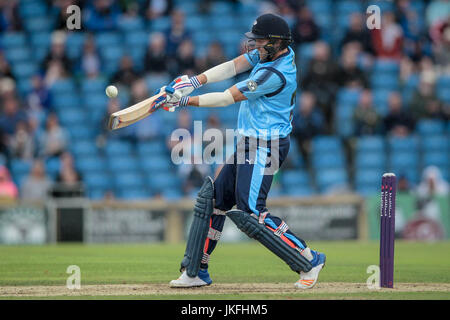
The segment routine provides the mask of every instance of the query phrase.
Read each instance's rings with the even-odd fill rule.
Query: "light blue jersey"
[[[283,54],[273,61],[261,63],[256,49],[249,54],[244,55],[253,67],[249,78],[236,84],[237,88],[249,99],[241,102],[238,119],[238,131],[241,135],[267,139],[285,138],[289,135],[292,129],[292,117],[297,87],[295,55],[292,49],[288,48],[289,51]]]

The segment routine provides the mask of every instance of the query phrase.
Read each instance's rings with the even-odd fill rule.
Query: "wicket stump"
[[[389,288],[393,288],[394,258],[395,227],[395,209],[396,187],[396,176],[392,173],[385,173],[382,178],[381,191],[381,197],[380,242],[380,287]]]

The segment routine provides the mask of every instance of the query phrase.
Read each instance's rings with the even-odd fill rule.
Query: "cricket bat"
[[[162,103],[157,107],[157,103],[161,102],[161,99],[166,99],[166,94],[163,90],[163,92],[151,97],[129,107],[116,112],[110,115],[108,126],[109,130],[114,130],[128,126],[148,116],[164,105]]]

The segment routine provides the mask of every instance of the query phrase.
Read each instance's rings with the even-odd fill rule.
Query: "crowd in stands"
[[[109,197],[128,198],[166,195],[165,190],[118,194],[108,183],[92,193],[97,184],[86,181],[96,175],[78,166],[79,154],[74,151],[75,142],[91,141],[95,147],[94,153],[105,153],[107,157],[120,156],[119,152],[108,149],[112,141],[124,141],[140,152],[140,143],[163,141],[168,156],[172,146],[167,140],[174,128],[184,128],[193,133],[193,121],[202,119],[207,127],[235,128],[238,108],[234,107],[225,113],[200,114],[188,108],[169,115],[162,111],[124,129],[111,132],[105,127],[109,114],[151,96],[154,90],[179,75],[195,75],[245,52],[243,33],[258,15],[267,12],[279,13],[290,23],[293,37],[292,49],[296,52],[298,73],[298,90],[292,134],[293,149],[286,165],[286,171],[300,170],[308,175],[307,182],[311,187],[300,186],[302,179],[284,194],[301,195],[326,192],[329,183],[320,177],[316,139],[326,136],[339,140],[339,149],[342,143],[344,180],[358,191],[355,146],[360,138],[370,136],[386,139],[411,137],[418,133],[419,123],[430,120],[444,123],[444,128],[436,134],[445,134],[443,149],[448,151],[450,108],[450,0],[421,0],[373,1],[381,7],[381,29],[368,30],[365,11],[370,2],[348,0],[338,1],[320,0],[208,1],[144,0],[138,1],[88,0],[24,1],[0,1],[0,156],[0,193],[11,198],[40,199],[47,197],[52,184],[74,185],[83,181],[87,184],[87,195],[93,198]],[[205,175],[214,173],[217,167],[206,165],[181,165],[169,168],[174,172],[173,180],[181,196],[194,193]],[[82,30],[67,31],[68,7],[75,4],[82,9]],[[106,100],[103,90],[108,83],[119,87],[119,98]],[[438,168],[442,177],[441,182],[450,178],[450,165],[447,161]],[[404,175],[405,186],[419,185],[419,177]],[[379,181],[371,182],[370,192],[374,191]],[[231,85],[246,75],[225,83]],[[147,185],[141,181],[133,186]],[[205,92],[215,89],[205,86]],[[143,161],[148,153],[142,151]],[[32,59],[35,64],[24,64]],[[210,16],[224,18],[212,20]]]

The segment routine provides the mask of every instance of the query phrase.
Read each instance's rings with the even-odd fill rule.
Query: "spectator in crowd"
[[[433,27],[436,24],[446,19],[448,19],[450,12],[450,2],[447,0],[435,0],[430,2],[426,9],[426,21],[429,27]]]
[[[168,16],[172,10],[174,5],[172,0],[146,0],[145,3],[145,14],[146,18],[150,21],[157,19],[164,16]]]
[[[57,157],[61,155],[66,149],[67,145],[67,134],[64,128],[60,126],[58,116],[54,113],[50,113],[47,118],[45,131],[42,134],[40,138],[40,147],[41,156],[48,157]]]
[[[441,170],[435,166],[430,166],[425,168],[422,175],[422,179],[416,190],[417,196],[423,200],[432,198],[435,196],[445,196],[449,194],[450,190],[449,184],[442,176]]]
[[[25,179],[21,187],[20,195],[22,200],[41,201],[47,199],[49,191],[52,185],[52,181],[46,174],[44,164],[41,160],[38,159],[33,162],[33,165],[30,173]]]
[[[358,51],[355,47],[350,45],[346,45],[343,49],[341,61],[341,64],[337,73],[337,81],[341,87],[354,88],[358,88],[360,89],[368,87],[368,83],[367,78],[363,70],[358,67],[357,61],[358,55]]]
[[[31,87],[32,85],[31,92],[27,95],[28,108],[29,112],[35,114],[39,114],[42,112],[48,112],[51,106],[50,103],[51,99],[50,98],[50,93],[48,89],[44,84],[42,76],[36,73],[31,79]]]
[[[118,98],[113,98],[108,100],[108,105],[103,117],[98,125],[101,129],[96,139],[96,143],[98,148],[104,148],[106,144],[108,139],[119,139],[126,135],[129,127],[124,128],[120,130],[109,130],[108,125],[109,119],[111,114],[120,110],[120,102]]]
[[[359,102],[353,113],[353,119],[355,126],[355,132],[354,132],[356,136],[367,135],[371,135],[379,133],[380,129],[381,122],[381,118],[374,108],[373,103],[373,99],[372,92],[368,89],[363,90],[360,96]]]
[[[47,68],[44,79],[44,83],[46,87],[51,88],[55,82],[63,80],[68,78],[69,75],[67,74],[63,65],[61,61],[59,60],[53,60],[49,62],[48,70]]]
[[[156,32],[151,34],[148,46],[145,55],[144,61],[145,67],[145,71],[149,73],[163,73],[167,72],[168,68],[168,57],[165,50],[166,46],[166,40],[163,34],[159,32]]]
[[[31,134],[28,122],[24,121],[21,121],[17,123],[15,132],[13,136],[9,139],[8,144],[10,151],[10,155],[15,158],[26,160],[30,160],[34,158],[35,154],[35,143],[33,135]]]
[[[331,127],[333,116],[333,112],[334,98],[338,87],[336,78],[338,67],[331,57],[330,54],[330,47],[326,42],[320,41],[315,43],[314,48],[314,53],[309,65],[305,78],[303,79],[301,87],[308,91],[312,92],[315,96],[317,100],[317,104],[322,110],[325,116],[327,125]]]
[[[92,5],[88,5],[83,11],[83,26],[88,30],[93,32],[97,32],[114,30],[117,26],[120,13],[119,9],[112,0],[93,0]]]
[[[346,44],[351,43],[358,43],[363,51],[370,54],[374,54],[371,36],[365,24],[365,21],[363,15],[355,12],[351,14],[349,27],[344,36],[339,47],[343,48]]]
[[[185,26],[185,17],[183,12],[176,9],[172,11],[171,20],[171,25],[165,33],[166,39],[166,54],[169,56],[175,56],[178,50],[179,45],[185,40],[190,39],[191,35]]]
[[[206,176],[211,175],[211,167],[199,160],[197,165],[195,162],[194,157],[192,155],[191,164],[187,164],[183,163],[178,166],[178,174],[182,181],[182,187],[184,195],[188,196],[198,191],[198,190],[203,184],[204,180]]]
[[[320,29],[315,22],[312,14],[310,10],[307,6],[303,6],[298,10],[297,14],[297,18],[295,24],[292,29],[292,38],[296,45],[301,45],[299,44],[314,42],[318,40],[320,36]]]
[[[56,184],[53,189],[53,197],[70,197],[79,196],[81,193],[81,187],[82,177],[80,173],[76,170],[73,157],[69,152],[63,152],[60,157],[60,169],[58,174],[55,180]]]
[[[218,41],[213,41],[208,47],[207,51],[206,56],[198,61],[198,65],[197,69],[200,70],[207,70],[222,63],[227,61],[222,44]]]
[[[191,138],[193,134],[193,123],[191,114],[187,109],[183,109],[178,112],[177,113],[177,123],[174,127],[172,131],[172,132],[178,129],[185,130],[188,132]],[[177,145],[178,145],[180,142],[183,146],[185,142],[184,137],[180,137],[180,139],[178,140],[172,140],[172,139],[171,135],[168,136],[168,140],[167,144],[170,151],[171,150]],[[182,152],[181,151],[180,156],[182,156]]]
[[[13,181],[12,180],[10,174],[8,170],[4,165],[0,165],[0,199],[6,199],[13,200],[17,199],[18,195],[18,191],[17,187]]]
[[[162,120],[160,112],[156,112],[135,124],[134,129],[135,138],[139,141],[141,141],[157,139],[162,136]],[[139,79],[132,84],[131,91],[131,104],[134,104],[148,98],[150,95],[147,89],[146,83],[144,79]]]
[[[18,6],[19,0],[0,0],[0,32],[22,31],[22,21],[19,14],[18,10]]]
[[[314,136],[324,134],[326,126],[323,114],[316,106],[316,98],[313,93],[305,91],[301,95],[298,107],[298,115],[294,117],[292,134],[296,139],[299,148],[305,160],[309,162],[310,146],[310,142]]]
[[[441,68],[443,73],[450,73],[450,13],[447,19],[435,24],[430,30],[430,36],[432,40],[432,47],[435,58],[436,64]]]
[[[82,55],[81,56],[81,60],[80,64],[82,73],[89,78],[94,78],[98,76],[100,72],[101,62],[96,46],[94,37],[90,34],[84,43]]]
[[[402,99],[400,93],[396,92],[392,92],[389,96],[388,103],[389,107],[389,111],[384,120],[385,133],[398,136],[406,136],[410,134],[414,129],[415,124],[413,119],[409,112],[403,109],[402,103]]]
[[[4,52],[0,51],[0,78],[9,78],[15,80],[16,80],[15,77],[11,71],[11,68],[6,58],[5,57]]]
[[[121,59],[119,69],[111,78],[110,83],[115,85],[120,87],[120,85],[129,87],[141,76],[139,72],[135,69],[133,61],[130,56],[124,55]]]
[[[171,68],[171,76],[175,77],[180,74],[185,74],[189,76],[192,76],[198,73],[196,67],[198,63],[195,57],[194,46],[192,40],[184,40],[178,47],[175,59],[176,60],[175,65]]]
[[[396,22],[394,13],[389,11],[382,14],[381,26],[380,30],[375,28],[371,30],[372,36],[372,41],[375,53],[378,58],[396,59],[397,60],[401,59],[403,50],[403,39],[404,37],[402,29]]]
[[[411,192],[411,185],[406,175],[402,174],[400,174],[398,180],[398,184],[397,191],[402,194],[407,194]]]
[[[434,84],[432,80],[426,77],[422,77],[419,83],[419,85],[414,91],[411,98],[409,105],[411,111],[415,119],[419,119],[428,117],[428,106],[430,102],[439,100],[436,95],[435,92]]]
[[[4,97],[2,103],[3,107],[2,112],[0,116],[0,127],[4,133],[10,136],[14,135],[18,122],[27,122],[28,118],[25,112],[19,107],[19,103],[15,96],[11,96],[7,95],[9,96]]]
[[[44,60],[42,64],[42,70],[48,70],[53,63],[59,63],[63,69],[64,74],[69,75],[71,71],[71,62],[66,53],[65,45],[66,39],[66,34],[61,31],[55,31],[52,35],[52,41],[49,53],[47,55]]]

